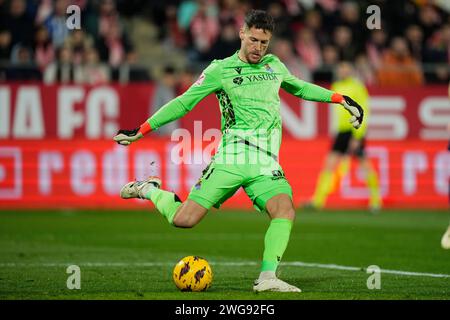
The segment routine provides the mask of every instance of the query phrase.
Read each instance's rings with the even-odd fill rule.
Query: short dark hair
[[[253,27],[257,28],[258,29],[262,29],[266,31],[273,32],[275,27],[273,18],[266,11],[260,10],[251,10],[245,17],[245,26],[249,29]]]

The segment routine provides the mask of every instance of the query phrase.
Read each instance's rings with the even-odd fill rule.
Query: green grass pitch
[[[0,211],[0,299],[450,299],[450,251],[440,248],[440,240],[449,222],[449,214],[441,211],[384,211],[375,216],[363,211],[351,211],[299,212],[293,230],[290,243],[279,271],[279,277],[303,289],[301,293],[252,293],[252,281],[258,275],[265,231],[270,220],[257,212],[213,211],[194,229],[179,229],[169,226],[157,212],[129,211]],[[197,293],[178,291],[172,281],[172,268],[185,255],[199,255],[210,261],[214,275],[213,285],[208,291]],[[67,277],[66,267],[75,264],[81,268],[81,290],[69,290],[66,286]],[[381,272],[381,289],[368,290],[366,282],[370,275],[365,270],[370,264],[392,272]],[[409,275],[404,272],[416,272],[420,275]]]

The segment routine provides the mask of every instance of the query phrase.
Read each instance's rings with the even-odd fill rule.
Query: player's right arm
[[[130,130],[121,129],[113,139],[118,143],[124,145],[128,145],[140,139],[146,134],[157,129],[162,126],[168,123],[176,120],[182,117],[190,111],[204,98],[210,94],[222,88],[221,77],[220,62],[213,61],[202,73],[198,79],[186,92],[172,100],[163,106],[153,115],[144,122],[140,127]]]

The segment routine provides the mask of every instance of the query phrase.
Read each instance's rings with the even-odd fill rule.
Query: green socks
[[[270,272],[275,272],[286,248],[288,243],[293,222],[290,219],[276,218],[271,221],[269,228],[266,233],[264,243],[265,246],[263,255],[263,259],[261,268],[261,272],[272,271]]]
[[[329,194],[336,192],[339,189],[341,181],[347,174],[349,171],[351,162],[349,157],[347,157],[342,160],[341,161],[338,166],[333,175],[332,181],[331,183],[331,187],[329,190]]]
[[[182,203],[180,199],[174,193],[163,190],[156,188],[152,188],[145,193],[145,198],[152,201],[159,212],[166,218],[169,223],[173,225],[173,220],[178,208]]]
[[[381,198],[377,172],[374,170],[370,170],[367,175],[367,184],[369,189],[370,195],[370,202],[369,202],[371,207],[377,208],[381,207]]]
[[[335,191],[338,187],[341,179],[348,173],[350,165],[350,161],[344,159],[339,166],[336,173],[324,170],[320,173],[317,183],[316,189],[312,198],[312,205],[317,208],[320,209],[324,207],[327,198],[329,194]],[[382,201],[379,188],[378,176],[376,171],[372,169],[369,169],[366,180],[367,184],[370,194],[370,198],[369,202],[371,207],[377,208],[381,207]]]

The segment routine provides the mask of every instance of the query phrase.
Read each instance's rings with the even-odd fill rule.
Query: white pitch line
[[[90,262],[68,263],[62,263],[0,263],[0,268],[11,267],[67,267],[70,265],[75,264],[79,266],[90,267],[148,267],[169,266],[173,266],[174,262],[138,262],[134,263],[124,262]],[[366,268],[330,264],[310,263],[298,261],[294,261],[290,262],[282,262],[281,266],[305,267],[352,271],[366,271]],[[450,274],[439,274],[419,272],[415,272],[396,270],[380,269],[380,273],[401,275],[404,276],[414,276],[440,278],[450,278]],[[210,264],[220,266],[256,266],[260,264],[259,262],[248,261],[236,262],[212,262]]]
[[[287,262],[282,264],[284,265],[295,266],[310,267],[330,269],[340,270],[357,271],[366,271],[366,268],[355,267],[349,266],[344,266],[332,264],[308,263],[297,261],[295,262]],[[437,274],[431,273],[415,272],[396,270],[380,269],[380,273],[393,274],[408,276],[421,276],[425,277],[446,278],[450,278],[450,274]]]

